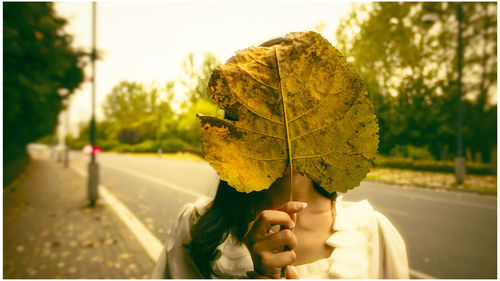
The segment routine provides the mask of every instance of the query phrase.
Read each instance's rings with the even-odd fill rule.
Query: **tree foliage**
[[[149,93],[142,84],[135,82],[123,81],[113,87],[111,91],[106,97],[105,103],[103,105],[103,111],[106,119],[112,121],[119,123],[123,127],[130,127],[141,118],[153,112],[154,103],[156,102],[156,97],[154,93]]]
[[[208,83],[212,73],[220,63],[218,59],[211,53],[205,53],[201,64],[197,67],[195,64],[193,53],[189,53],[183,62],[183,71],[180,78],[180,83],[185,87],[185,95],[187,99],[182,106],[183,110],[178,116],[174,132],[175,136],[196,147],[201,147],[200,135],[201,129],[200,123],[196,116],[198,113],[206,115],[223,117],[223,111],[218,108],[213,101],[207,94]]]
[[[56,128],[58,115],[63,106],[62,101],[76,89],[83,80],[83,61],[84,53],[77,51],[71,47],[72,37],[63,30],[66,20],[56,15],[52,3],[36,2],[38,3],[8,2],[3,4],[3,101],[4,164],[25,154],[25,145],[48,134],[52,134]]]
[[[489,150],[496,145],[496,105],[491,102],[497,86],[496,77],[496,36],[496,3],[462,3],[444,2],[440,3],[428,2],[424,3],[406,2],[378,2],[370,4],[359,4],[355,6],[349,16],[342,21],[337,32],[338,48],[344,53],[349,55],[348,60],[352,62],[363,78],[374,103],[376,113],[380,123],[381,152],[387,153],[397,144],[429,148],[435,157],[441,157],[443,151],[456,151],[457,113],[457,69],[458,7],[463,11],[462,25],[463,65],[462,91],[464,99],[464,138],[465,146],[488,155]]]
[[[188,97],[188,101],[193,104],[200,99],[210,100],[206,93],[209,79],[212,72],[220,63],[215,56],[211,53],[205,53],[203,61],[200,66],[196,69],[194,54],[193,53],[189,53],[183,62],[182,73],[180,82],[186,89],[186,96]]]
[[[133,144],[139,142],[144,139],[155,139],[160,125],[161,112],[168,115],[171,109],[165,102],[160,99],[162,89],[152,86],[150,90],[140,83],[127,81],[121,81],[118,85],[114,86],[111,91],[106,97],[103,107],[106,127],[98,130],[99,131],[106,130],[107,139],[111,139],[118,140],[123,143]]]
[[[143,141],[142,146],[151,145],[168,148],[189,146],[194,147],[200,147],[200,124],[196,117],[196,113],[218,116],[223,114],[206,94],[208,80],[214,68],[218,65],[218,61],[213,54],[206,53],[200,66],[195,65],[194,56],[191,52],[184,60],[182,76],[176,81],[168,81],[162,88],[153,83],[149,88],[140,83],[128,81],[122,81],[111,90],[103,104],[105,120],[98,124],[98,143],[109,143],[110,141],[129,144],[136,144]],[[174,98],[177,84],[184,90],[185,100],[175,111]],[[155,151],[154,147],[148,150]]]

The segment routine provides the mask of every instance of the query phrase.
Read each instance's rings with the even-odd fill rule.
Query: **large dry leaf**
[[[357,186],[368,172],[376,154],[378,142],[378,127],[372,106],[361,78],[332,45],[317,33],[290,33],[280,43],[267,47],[253,47],[240,51],[226,63],[215,70],[210,79],[208,93],[231,118],[238,121],[221,120],[215,117],[199,116],[202,124],[202,144],[205,158],[224,180],[240,192],[250,192],[266,189],[277,179],[282,177],[287,167],[291,164],[292,168],[307,176],[329,192],[337,191],[344,192]]]

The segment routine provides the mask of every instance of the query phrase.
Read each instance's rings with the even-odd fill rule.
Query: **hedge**
[[[135,145],[127,144],[118,144],[113,147],[112,150],[120,152],[142,152],[140,153],[149,152],[157,152],[159,147],[156,141],[152,140],[146,140]],[[163,152],[189,151],[193,149],[189,144],[180,139],[174,138],[170,138],[159,142]]]
[[[442,172],[455,173],[455,163],[452,161],[421,160],[414,160],[406,158],[394,157],[389,157],[378,155],[374,162],[376,167],[382,167],[395,168],[417,170],[427,171]],[[496,175],[497,171],[495,166],[491,164],[468,162],[466,164],[466,171],[468,174],[487,175]]]

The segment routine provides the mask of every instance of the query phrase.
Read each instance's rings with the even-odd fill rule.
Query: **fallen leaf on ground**
[[[123,253],[119,255],[118,258],[121,259],[127,259],[131,257],[131,254],[127,253]]]

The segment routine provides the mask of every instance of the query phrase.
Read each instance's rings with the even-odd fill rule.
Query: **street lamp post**
[[[156,133],[156,140],[158,147],[157,154],[158,152],[158,157],[161,158],[162,156],[161,136],[162,121],[162,118],[163,106],[161,100],[158,109],[158,127]]]
[[[65,122],[65,127],[64,149],[64,167],[67,168],[69,164],[69,145],[67,141],[68,140],[69,130],[69,118],[70,112],[69,114],[70,102],[69,97],[67,97],[66,100]]]
[[[96,138],[95,109],[96,72],[95,68],[96,52],[96,2],[92,2],[92,52],[91,56],[92,66],[92,112],[90,128],[91,130],[91,143],[92,149],[91,156],[91,160],[88,167],[89,171],[88,182],[88,194],[90,206],[95,206],[98,198],[98,191],[99,175],[98,164],[96,161],[95,149],[96,145]]]
[[[457,121],[457,156],[455,160],[455,168],[456,180],[458,184],[462,184],[464,182],[466,173],[465,160],[463,153],[463,147],[462,124],[462,86],[461,88],[462,72],[463,49],[462,38],[462,31],[463,13],[461,4],[457,2],[456,13],[457,21],[458,25],[457,40],[457,69],[458,73],[457,82]]]
[[[457,79],[457,156],[455,159],[455,172],[456,180],[457,184],[461,184],[464,182],[466,173],[465,159],[463,155],[463,147],[462,124],[462,84],[461,86],[462,75],[463,49],[462,36],[462,32],[463,12],[462,7],[460,3],[456,3],[456,17],[458,26],[457,35],[457,70],[458,74]],[[422,15],[422,21],[427,24],[431,24],[437,21],[438,15],[432,13]]]

